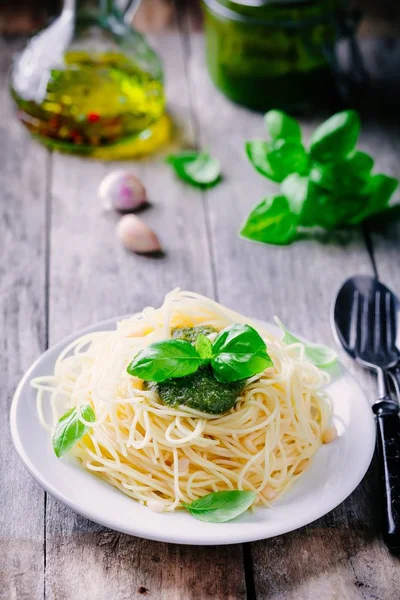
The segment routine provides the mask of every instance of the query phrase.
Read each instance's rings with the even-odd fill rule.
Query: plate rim
[[[15,450],[27,471],[44,490],[60,502],[88,520],[111,529],[131,536],[149,540],[177,544],[183,544],[199,546],[208,545],[227,545],[254,542],[279,536],[309,525],[332,511],[349,497],[362,481],[369,468],[375,451],[376,439],[376,430],[374,418],[370,404],[361,386],[351,372],[338,360],[342,377],[350,378],[365,402],[366,409],[370,408],[370,422],[372,435],[370,437],[369,446],[363,454],[362,469],[360,468],[358,477],[349,484],[343,486],[342,493],[338,494],[335,501],[328,510],[324,507],[315,512],[312,519],[299,518],[297,525],[292,523],[278,532],[266,536],[261,525],[259,534],[246,536],[238,532],[237,536],[232,536],[228,539],[220,539],[217,534],[209,534],[208,538],[200,541],[194,537],[180,540],[167,534],[153,535],[144,531],[147,527],[139,528],[137,532],[117,525],[105,515],[103,519],[94,518],[90,511],[83,508],[76,502],[63,494],[38,471],[25,450],[18,431],[17,416],[17,407],[21,397],[21,393],[25,385],[29,380],[33,371],[47,356],[60,351],[69,344],[83,335],[102,327],[106,329],[115,326],[120,321],[131,317],[133,313],[101,320],[64,337],[46,350],[34,361],[21,378],[12,399],[9,419],[11,436]],[[250,319],[272,329],[276,331],[276,326],[270,322],[257,319]]]

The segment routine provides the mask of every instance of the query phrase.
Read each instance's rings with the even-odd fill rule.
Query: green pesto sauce
[[[246,384],[246,380],[241,380],[229,383],[221,383],[216,380],[209,365],[201,368],[193,374],[187,376],[174,379],[170,379],[160,383],[152,382],[147,382],[147,388],[156,392],[164,404],[168,406],[177,407],[181,405],[185,405],[193,409],[212,414],[220,414],[230,410],[235,404],[238,397]]]
[[[207,336],[213,333],[217,333],[217,330],[211,326],[205,325],[203,326],[188,327],[176,328],[172,330],[172,334],[174,339],[178,339],[194,343],[197,339],[200,333]]]
[[[220,383],[214,377],[211,367],[207,365],[199,369],[193,374],[183,377],[168,380],[159,383],[153,382],[147,382],[145,387],[157,393],[164,404],[173,407],[184,405],[196,410],[211,414],[221,414],[230,410],[235,404],[238,397],[245,386],[247,380],[242,380],[229,383]],[[195,343],[199,334],[208,335],[218,332],[212,326],[203,326],[176,328],[172,331],[173,338]]]

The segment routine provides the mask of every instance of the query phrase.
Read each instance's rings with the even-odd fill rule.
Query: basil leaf
[[[211,359],[213,352],[213,346],[211,341],[208,337],[201,333],[200,333],[197,338],[194,344],[195,349],[204,362],[208,359]]]
[[[360,211],[367,201],[367,197],[362,192],[334,193],[322,189],[309,197],[308,201],[304,204],[300,218],[300,223],[302,226],[309,227],[319,226],[329,230],[336,227],[349,224],[349,220]]]
[[[298,222],[299,220],[297,214],[293,214],[290,210],[288,201],[286,197],[281,195],[276,195],[264,199],[254,208],[248,216],[239,233],[241,237],[254,241],[259,242],[278,245],[284,245],[289,244],[296,239]]]
[[[300,143],[288,142],[281,140],[276,143],[273,151],[268,154],[268,159],[272,169],[278,178],[279,182],[283,181],[290,173],[302,173],[308,168],[308,157],[304,148]]]
[[[288,344],[302,343],[305,348],[305,357],[316,366],[320,368],[325,368],[334,364],[337,358],[337,355],[335,351],[327,346],[310,343],[296,337],[287,330],[279,319],[276,316],[274,319],[277,324],[284,334],[282,340],[284,344]]]
[[[384,209],[388,207],[390,199],[398,185],[398,180],[383,174],[377,174],[371,177],[365,188],[364,193],[366,196],[366,201],[363,209],[356,215],[351,218],[351,223],[356,224],[373,215],[383,211]]]
[[[257,331],[249,325],[234,324],[223,329],[217,336],[213,344],[213,356],[211,360],[211,365],[215,376],[218,381],[225,383],[247,378],[259,373],[273,364],[267,352],[266,344]]]
[[[247,142],[245,147],[248,158],[256,170],[263,175],[276,182],[280,182],[291,173],[302,173],[308,167],[308,158],[304,148],[301,144],[282,140],[278,141],[272,146],[266,142],[256,140]]]
[[[80,407],[80,411],[79,413],[77,407],[73,407],[61,416],[52,434],[52,443],[55,454],[59,458],[69,451],[88,431],[89,427],[80,420],[79,416],[81,415],[86,421],[95,422],[95,415],[93,410],[90,405],[84,405]]]
[[[245,142],[245,149],[249,160],[253,167],[262,175],[274,181],[279,181],[279,178],[277,179],[272,167],[269,162],[268,155],[272,148],[271,144],[262,140],[253,140]]]
[[[162,382],[170,378],[183,377],[195,372],[203,362],[192,344],[182,340],[167,340],[165,341],[157,342],[140,351],[126,369],[130,375],[138,377],[146,381]]]
[[[316,195],[317,191],[314,184],[307,175],[301,175],[294,173],[286,177],[281,186],[281,191],[287,199],[291,212],[300,215],[304,210],[304,206],[306,202],[312,202]]]
[[[301,130],[299,124],[296,120],[280,110],[271,110],[264,116],[265,126],[272,139],[282,139],[296,142],[300,142],[301,138]]]
[[[256,492],[236,490],[229,491],[213,492],[189,504],[185,503],[183,505],[190,513],[194,517],[202,521],[214,523],[222,523],[232,520],[247,510],[253,503],[257,495]]]
[[[347,163],[352,166],[353,171],[359,175],[364,177],[370,174],[374,164],[374,161],[372,157],[366,153],[361,151],[355,151],[347,157]]]
[[[221,179],[221,173],[220,164],[218,160],[210,156],[207,152],[187,151],[171,155],[166,158],[166,162],[172,166],[176,173],[181,179],[194,186],[202,188],[210,187],[217,184]]]
[[[310,171],[310,179],[318,185],[328,191],[336,193],[346,192],[357,193],[362,189],[369,178],[370,171],[373,165],[373,159],[366,154],[361,152],[356,152],[346,158],[333,163],[314,163]]]
[[[360,131],[360,120],[357,113],[353,109],[335,114],[317,128],[311,137],[310,154],[313,159],[322,162],[327,162],[343,158],[353,150],[357,141]]]

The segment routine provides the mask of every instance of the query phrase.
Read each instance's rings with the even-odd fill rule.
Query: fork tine
[[[395,352],[395,345],[396,341],[393,334],[393,326],[396,322],[396,319],[394,303],[392,295],[387,291],[385,294],[386,321],[386,330],[387,348],[389,352]]]
[[[371,319],[371,314],[373,314],[372,308],[370,300],[370,294],[366,295],[363,295],[362,298],[360,320],[361,331],[360,334],[360,343],[361,353],[366,351],[370,341],[371,331],[370,323]]]
[[[368,305],[366,301],[366,297],[357,292],[358,297],[357,300],[356,327],[355,346],[355,350],[357,354],[361,354],[365,351],[367,336],[367,327],[366,327],[368,319]]]
[[[384,303],[384,299],[379,289],[375,292],[374,301],[374,321],[373,332],[374,342],[373,346],[375,354],[379,352],[383,344],[383,338],[382,317],[384,317],[385,309],[384,305],[382,308],[382,299]]]
[[[354,290],[352,298],[350,318],[349,329],[349,343],[348,341],[349,348],[352,352],[355,351],[357,336],[358,311],[359,299],[359,294],[358,290]]]

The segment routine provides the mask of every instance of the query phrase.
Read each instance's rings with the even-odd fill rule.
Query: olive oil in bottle
[[[11,78],[11,92],[18,107],[18,116],[33,135],[52,148],[104,158],[119,158],[149,153],[169,137],[170,125],[165,113],[165,103],[162,68],[159,58],[140,35],[128,26],[110,2],[100,2],[100,6],[79,2],[77,7],[68,5],[71,0],[67,0],[62,15],[48,28],[33,38],[15,63]]]

